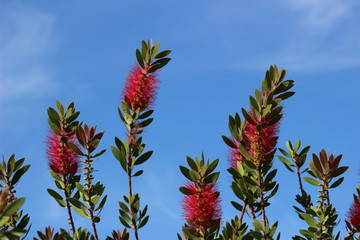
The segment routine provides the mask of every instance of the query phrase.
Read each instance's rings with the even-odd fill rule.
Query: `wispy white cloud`
[[[28,97],[36,97],[43,96],[50,89],[56,86],[56,82],[51,78],[51,72],[45,63],[45,58],[54,48],[54,38],[53,36],[54,18],[50,15],[20,3],[8,2],[2,6],[0,17],[0,88],[0,102],[7,102],[21,98]]]
[[[359,21],[360,2],[356,0],[276,0],[269,2],[264,2],[258,6],[252,3],[241,3],[237,1],[231,1],[227,4],[211,3],[207,13],[208,32],[205,32],[203,38],[214,38],[214,43],[220,36],[224,36],[219,45],[222,52],[227,51],[238,57],[231,64],[227,63],[222,67],[233,69],[263,69],[275,63],[290,70],[315,71],[339,70],[360,67],[360,30],[355,23]],[[214,28],[218,36],[213,37]],[[232,35],[228,36],[231,29]],[[220,65],[215,63],[218,68]]]
[[[284,4],[288,4],[294,10],[303,11],[301,22],[303,24],[308,28],[315,28],[318,30],[331,30],[332,27],[340,21],[347,17],[349,13],[351,13],[353,7],[359,4],[359,2],[354,0],[303,0],[299,1],[295,0],[285,1],[284,0]]]

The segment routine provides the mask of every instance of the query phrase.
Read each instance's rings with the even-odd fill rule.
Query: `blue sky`
[[[185,163],[185,156],[200,155],[203,150],[210,159],[219,158],[220,184],[224,221],[230,220],[236,212],[229,203],[235,198],[229,186],[230,178],[226,171],[228,151],[220,135],[228,135],[227,116],[248,107],[248,95],[258,88],[266,70],[272,63],[288,70],[287,78],[296,80],[296,95],[285,102],[285,115],[281,125],[279,147],[284,148],[285,141],[301,139],[304,145],[312,145],[311,152],[318,152],[324,147],[329,153],[344,154],[342,164],[350,166],[341,189],[332,192],[332,199],[342,218],[346,212],[360,178],[357,173],[360,165],[357,149],[359,144],[360,60],[360,3],[355,0],[337,0],[211,1],[142,1],[93,1],[18,1],[0,0],[0,151],[7,158],[14,152],[18,158],[25,157],[31,168],[18,185],[18,195],[27,197],[24,209],[31,215],[32,229],[30,236],[46,226],[67,227],[65,211],[56,204],[46,192],[46,188],[55,188],[48,171],[45,155],[45,143],[48,130],[46,108],[54,105],[57,98],[64,104],[73,101],[81,112],[80,119],[106,132],[100,146],[109,150],[94,164],[98,171],[95,176],[105,184],[109,197],[99,227],[102,239],[115,228],[122,228],[117,217],[117,201],[127,192],[125,175],[109,149],[115,136],[123,138],[125,130],[116,113],[124,81],[129,69],[135,62],[135,51],[143,38],[161,42],[162,49],[173,49],[172,60],[160,73],[161,84],[155,108],[155,121],[144,134],[148,149],[156,152],[144,166],[145,173],[135,181],[135,189],[142,197],[142,203],[149,205],[150,221],[140,232],[141,239],[175,239],[183,223],[180,206],[181,195],[177,188],[185,181],[177,166]],[[278,179],[280,190],[273,200],[269,216],[271,222],[278,220],[283,239],[290,239],[304,223],[299,221],[291,206],[295,204],[293,199],[298,190],[295,178],[276,160],[275,166],[279,168]],[[77,225],[89,226],[85,218],[76,217]],[[339,229],[344,229],[341,222]]]

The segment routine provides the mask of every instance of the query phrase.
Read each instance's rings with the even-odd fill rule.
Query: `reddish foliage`
[[[157,74],[147,74],[146,70],[142,69],[140,66],[136,66],[131,69],[126,81],[123,94],[123,101],[131,105],[133,110],[140,109],[141,111],[154,104],[156,93],[158,86]]]
[[[201,230],[205,230],[212,227],[218,227],[220,224],[221,212],[221,208],[220,203],[219,194],[214,183],[204,184],[202,190],[200,190],[197,188],[195,183],[189,183],[184,186],[189,189],[192,195],[185,195],[183,199],[182,207],[184,211],[183,215],[189,225],[189,229],[193,231],[198,232]]]
[[[79,156],[71,150],[67,143],[63,143],[60,136],[56,134],[51,130],[50,131],[47,142],[47,156],[49,163],[50,169],[56,173],[64,176],[68,174],[74,175],[77,173],[80,163]],[[68,141],[69,142],[75,143],[76,137],[73,132],[67,135]]]
[[[356,201],[354,201],[347,214],[348,222],[349,222],[355,227],[360,227],[360,197],[358,197]]]

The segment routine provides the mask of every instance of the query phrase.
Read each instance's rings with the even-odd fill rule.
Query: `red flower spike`
[[[137,65],[131,69],[126,81],[123,94],[123,99],[122,101],[127,103],[131,105],[133,111],[139,109],[142,111],[150,106],[152,106],[154,103],[158,86],[157,74],[153,73],[152,74],[148,74],[146,69],[142,69],[141,67]]]
[[[193,232],[198,233],[212,227],[218,228],[220,224],[221,214],[221,208],[220,204],[219,193],[216,188],[216,185],[213,183],[203,185],[203,189],[198,189],[195,183],[189,183],[184,186],[190,190],[191,195],[185,195],[183,199],[182,207],[184,211],[183,215],[185,219],[189,225],[189,229]]]
[[[360,197],[358,197],[356,201],[354,201],[347,214],[348,222],[349,222],[355,227],[360,227]]]
[[[231,148],[229,150],[229,158],[230,166],[236,169],[237,167],[237,162],[239,161],[243,161],[244,159],[244,158],[240,152],[239,147],[238,149],[238,144],[234,138],[231,139],[232,144]]]
[[[253,114],[250,110],[248,113],[255,121],[263,126],[259,131],[256,126],[246,121],[246,123],[243,132],[243,138],[242,143],[245,148],[249,154],[253,156],[255,166],[260,164],[256,161],[264,162],[273,158],[274,157],[275,149],[277,143],[280,121],[274,124],[269,126],[264,126],[272,119],[266,119],[266,117],[259,120],[253,118]],[[233,139],[234,147],[230,149],[230,155],[229,159],[231,167],[237,168],[237,162],[245,160],[245,159],[239,151],[237,146],[237,142]]]
[[[49,166],[51,170],[60,175],[64,176],[68,174],[75,175],[78,171],[80,163],[79,157],[76,153],[72,151],[68,144],[61,142],[61,136],[55,134],[51,129],[50,131],[47,143],[47,157],[49,162]],[[76,136],[75,136],[74,132],[69,133],[71,134],[67,134],[68,142],[75,143]]]

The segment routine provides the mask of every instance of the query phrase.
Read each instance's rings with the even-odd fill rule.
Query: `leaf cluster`
[[[57,99],[56,102],[57,110],[51,107],[50,106],[47,110],[48,116],[48,122],[50,126],[54,133],[65,138],[66,138],[65,133],[67,133],[71,132],[75,130],[79,124],[79,121],[76,121],[80,113],[80,112],[75,110],[74,103],[75,102],[71,102],[68,106],[67,104],[66,110],[64,107]],[[66,139],[63,140],[66,141]]]
[[[120,205],[119,214],[120,214],[119,219],[120,221],[126,228],[139,229],[145,226],[149,219],[149,215],[145,215],[147,214],[147,208],[148,210],[147,204],[141,211],[140,202],[140,198],[138,194],[133,194],[130,196],[123,196],[125,202],[119,201],[119,207]]]
[[[18,238],[22,236],[28,232],[31,226],[29,227],[27,226],[31,218],[27,215],[23,215],[23,211],[19,209],[24,205],[25,198],[18,198],[15,196],[16,192],[15,188],[17,184],[21,178],[29,169],[30,165],[24,165],[25,158],[23,158],[16,160],[14,153],[9,158],[6,162],[3,155],[2,157],[2,161],[0,164],[0,181],[2,182],[0,185],[1,189],[0,198],[0,239],[11,239]]]
[[[142,46],[141,49],[136,49],[136,56],[138,64],[149,73],[152,73],[162,68],[166,65],[168,64],[171,59],[171,58],[166,57],[171,53],[171,50],[164,50],[160,52],[159,51],[160,46],[160,42],[159,42],[154,45],[153,44],[151,40],[145,41],[143,40],[141,43]]]

